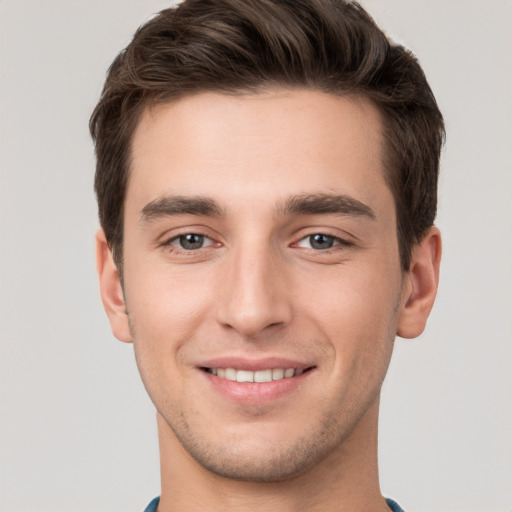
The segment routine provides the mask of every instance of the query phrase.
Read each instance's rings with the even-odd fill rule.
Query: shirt
[[[392,512],[404,512],[402,508],[394,501],[390,499],[386,499],[386,502]],[[144,512],[156,512],[158,504],[159,504],[159,497],[158,497],[154,499],[153,499],[149,505],[147,507]]]

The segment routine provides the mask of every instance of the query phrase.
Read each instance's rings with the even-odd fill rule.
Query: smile
[[[237,370],[233,368],[204,368],[205,371],[225,380],[242,383],[266,383],[294,377],[301,375],[305,372],[310,370],[312,368],[301,369],[303,368],[267,369],[254,371],[244,370]]]

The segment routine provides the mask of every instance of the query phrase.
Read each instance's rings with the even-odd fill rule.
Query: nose
[[[235,330],[245,338],[254,338],[266,331],[287,325],[292,317],[292,309],[291,298],[286,280],[285,263],[279,255],[274,253],[268,248],[239,250],[225,261],[219,277],[219,286],[221,291],[217,305],[217,319],[225,327]]]

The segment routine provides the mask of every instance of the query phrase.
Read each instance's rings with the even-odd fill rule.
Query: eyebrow
[[[350,196],[335,194],[305,194],[290,197],[277,208],[277,215],[291,215],[295,214],[310,215],[326,215],[331,214],[347,216],[364,217],[375,220],[376,216],[370,207]],[[167,216],[192,215],[218,217],[225,217],[225,212],[213,199],[203,196],[178,196],[164,196],[156,199],[147,204],[141,211],[141,222],[147,222]]]
[[[290,198],[278,209],[278,213],[286,215],[296,214],[313,215],[321,215],[332,214],[345,216],[364,217],[374,220],[376,219],[375,213],[369,206],[352,197],[347,195],[331,194],[303,194],[305,195],[294,196]]]
[[[164,196],[156,199],[147,204],[141,211],[141,221],[146,222],[168,216],[193,215],[219,217],[224,216],[224,212],[216,202],[210,198],[202,196],[181,196]]]

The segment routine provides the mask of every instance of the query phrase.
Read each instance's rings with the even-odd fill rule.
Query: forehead
[[[311,90],[284,90],[277,89],[255,94],[228,95],[213,93],[203,93],[146,109],[135,131],[132,145],[131,174],[128,186],[127,201],[133,196],[146,203],[155,199],[159,194],[214,195],[230,203],[239,197],[248,198],[266,193],[279,195],[308,193],[312,190],[321,193],[347,193],[366,202],[380,189],[387,188],[383,175],[382,152],[382,126],[378,110],[364,98],[342,97]]]

